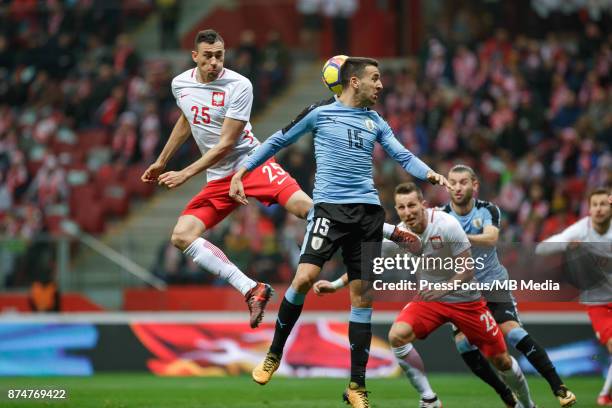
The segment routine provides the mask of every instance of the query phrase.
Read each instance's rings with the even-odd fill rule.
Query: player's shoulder
[[[476,209],[480,211],[487,211],[492,214],[491,215],[493,218],[501,216],[501,212],[498,206],[494,203],[493,202],[479,199],[476,199],[474,204]]]
[[[479,199],[475,199],[475,206],[477,209],[486,208],[492,208],[497,207],[497,205],[490,201]]]
[[[283,133],[287,132],[294,126],[312,112],[317,110],[322,109],[335,103],[336,101],[334,97],[325,99],[311,104],[302,110],[291,122],[291,123],[282,129]]]
[[[448,214],[450,214],[452,213],[452,209],[450,203],[450,202],[445,205],[441,207],[439,207],[440,211],[442,211]]]
[[[585,216],[577,221],[573,224],[568,227],[587,229],[591,226],[591,220],[590,216]]]
[[[191,68],[175,76],[172,81],[172,86],[177,86],[181,84],[182,83],[191,83],[195,81],[195,79],[196,71],[195,73],[196,68]]]
[[[451,226],[460,225],[456,218],[442,208],[427,208],[429,218],[429,222],[430,222],[434,225],[442,227],[446,227]]]
[[[222,80],[227,82],[252,88],[252,83],[248,78],[241,74],[237,72],[227,68],[223,68],[223,71],[219,74],[218,80]]]

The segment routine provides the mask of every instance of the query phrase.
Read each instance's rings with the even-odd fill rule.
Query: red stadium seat
[[[87,151],[94,147],[107,145],[109,141],[109,137],[107,131],[104,129],[87,129],[89,130],[80,131],[78,134],[78,143],[79,147],[84,149]]]
[[[110,214],[119,216],[123,216],[127,214],[129,210],[129,196],[125,187],[121,184],[113,183],[105,186],[102,192],[102,204],[106,214]]]
[[[104,232],[105,228],[104,210],[103,205],[95,201],[84,202],[77,207],[74,219],[84,231],[94,234],[98,234]]]
[[[71,187],[70,200],[70,212],[73,216],[77,214],[80,207],[88,205],[99,201],[100,195],[95,185],[91,184],[85,184],[87,185],[75,186]]]
[[[152,195],[155,190],[155,184],[149,184],[141,182],[141,176],[144,172],[148,166],[146,165],[135,165],[128,168],[124,180],[124,184],[130,196],[148,197]]]

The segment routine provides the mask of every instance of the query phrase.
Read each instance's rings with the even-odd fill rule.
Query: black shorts
[[[487,306],[491,312],[496,322],[499,324],[509,321],[515,321],[522,325],[518,313],[515,302],[487,302]]]
[[[499,324],[509,321],[515,321],[521,324],[515,300],[511,292],[506,290],[492,291],[494,292],[483,291],[483,295],[487,303],[487,305],[496,322]]]
[[[316,203],[309,219],[300,259],[300,263],[309,263],[322,267],[340,247],[350,281],[357,279],[372,280],[372,262],[375,257],[380,257],[383,234],[383,227],[385,219],[384,209],[380,205],[366,204],[340,204]]]

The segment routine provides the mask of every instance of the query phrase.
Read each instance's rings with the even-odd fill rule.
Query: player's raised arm
[[[550,237],[539,243],[538,244],[535,249],[535,253],[539,255],[547,255],[565,251],[570,243],[580,241],[582,240],[581,232],[582,228],[580,222],[579,222],[570,226],[561,232]]]
[[[313,129],[316,119],[317,111],[316,109],[319,104],[312,104],[299,115],[286,127],[276,132],[266,139],[266,140],[245,163],[234,175],[231,181],[229,195],[238,202],[245,205],[248,204],[241,181],[246,174],[259,166],[283,148],[295,142],[302,136]]]
[[[189,138],[191,131],[189,124],[185,116],[181,114],[174,126],[169,138],[164,147],[157,160],[148,167],[141,177],[141,180],[146,183],[156,183],[158,178],[165,168],[167,164],[182,144]]]
[[[218,143],[206,152],[203,156],[187,167],[180,171],[172,171],[164,173],[158,177],[160,185],[164,185],[169,188],[174,188],[180,186],[190,178],[209,168],[225,157],[234,148],[244,129],[247,122],[230,118],[226,118],[223,123],[220,139]]]
[[[386,152],[410,174],[422,180],[426,180],[435,185],[440,185],[452,190],[450,185],[444,176],[434,171],[426,164],[401,144],[395,137],[390,127],[384,120],[380,121],[382,129],[379,133],[378,140]]]

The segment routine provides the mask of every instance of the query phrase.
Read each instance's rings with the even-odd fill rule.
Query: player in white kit
[[[575,251],[583,248],[596,262],[591,262],[588,270],[582,270],[578,273],[589,275],[597,274],[596,280],[581,291],[580,302],[587,305],[588,314],[597,337],[601,344],[606,347],[612,358],[612,232],[611,223],[612,213],[611,206],[612,196],[609,188],[601,188],[593,191],[588,196],[589,216],[583,218],[567,228],[559,234],[553,235],[537,245],[536,253],[542,255],[565,251]],[[612,406],[612,364],[610,364],[605,382],[597,400],[599,406]]]
[[[225,279],[245,296],[250,313],[250,327],[257,327],[263,316],[264,309],[272,293],[270,285],[256,282],[245,275],[213,244],[201,237],[205,230],[213,227],[240,205],[228,196],[230,178],[242,165],[247,157],[260,143],[254,136],[249,121],[253,98],[252,84],[247,78],[223,66],[225,53],[224,40],[215,30],[202,30],[196,36],[192,58],[197,66],[175,77],[172,82],[172,91],[181,114],[160,156],[142,175],[142,182],[157,183],[171,189],[178,187],[194,176],[206,170],[208,183],[201,192],[192,199],[180,216],[172,234],[171,242],[207,271]],[[282,205],[291,213],[304,219],[312,206],[312,200],[302,191],[297,183],[273,158],[252,172],[245,184],[246,194],[256,198],[267,206],[277,202]],[[192,134],[202,154],[198,160],[180,171],[164,171],[168,161],[188,138]]]

